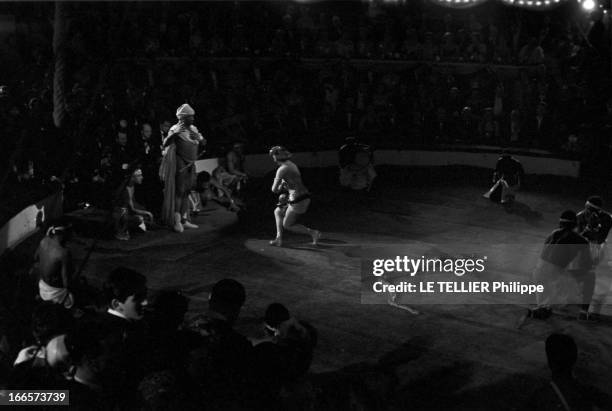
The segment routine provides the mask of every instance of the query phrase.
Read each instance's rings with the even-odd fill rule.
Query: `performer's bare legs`
[[[277,207],[274,212],[276,227],[276,238],[270,242],[271,245],[282,246],[283,223],[283,221],[285,214],[286,208]]]
[[[292,154],[285,148],[281,146],[275,146],[269,151],[275,163],[279,166],[272,187],[272,192],[277,194],[282,193],[280,197],[278,206],[274,211],[277,233],[276,238],[270,242],[271,245],[278,246],[282,246],[283,229],[300,234],[311,236],[313,245],[316,245],[321,236],[320,232],[300,224],[296,224],[298,217],[306,212],[310,204],[310,194],[302,182],[301,175],[297,166],[289,160]],[[286,189],[287,194],[283,193]]]
[[[317,245],[318,241],[321,237],[321,232],[317,230],[309,228],[300,224],[295,224],[301,213],[296,212],[290,208],[285,210],[277,207],[274,212],[276,224],[277,232],[276,238],[270,242],[271,245],[282,246],[283,229],[297,234],[308,235],[312,237],[312,244]]]
[[[182,221],[183,209],[183,203],[184,203],[182,195],[179,195],[175,196],[175,210],[179,210],[180,211],[174,213],[174,230],[177,232],[183,232],[184,228],[181,221]]]

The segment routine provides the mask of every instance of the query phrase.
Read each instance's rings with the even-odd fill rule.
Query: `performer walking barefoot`
[[[311,196],[308,190],[304,185],[302,181],[300,172],[296,164],[290,161],[291,153],[285,148],[281,146],[275,146],[270,150],[270,154],[276,164],[279,166],[272,187],[272,192],[283,196],[284,191],[288,191],[288,197],[286,203],[281,199],[274,212],[275,217],[277,234],[275,239],[270,241],[270,245],[282,247],[283,230],[311,236],[313,245],[316,245],[321,236],[321,232],[296,223],[300,215],[304,214],[307,210],[311,201]]]

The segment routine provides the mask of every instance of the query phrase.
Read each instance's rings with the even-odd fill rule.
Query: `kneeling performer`
[[[291,153],[285,148],[281,146],[275,146],[270,150],[270,154],[276,164],[279,166],[272,187],[272,193],[281,194],[286,190],[288,193],[288,197],[285,205],[282,197],[274,212],[277,232],[276,238],[269,243],[275,246],[282,246],[282,238],[284,229],[297,233],[312,236],[312,244],[316,245],[321,236],[321,232],[296,223],[298,217],[306,212],[310,204],[310,194],[308,190],[304,185],[302,181],[300,172],[296,164],[290,161]]]
[[[494,184],[488,192],[484,194],[484,197],[489,199],[494,202],[505,204],[514,202],[515,192],[521,188],[522,182],[524,175],[524,170],[520,162],[504,150],[497,162],[493,176],[493,182]]]

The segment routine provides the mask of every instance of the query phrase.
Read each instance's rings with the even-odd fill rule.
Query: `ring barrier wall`
[[[413,166],[438,166],[461,165],[488,168],[492,168],[500,154],[496,153],[478,152],[408,150],[404,151],[392,150],[376,150],[375,155],[376,165]],[[42,200],[38,203],[28,206],[5,224],[0,230],[0,255],[6,250],[14,248],[38,230],[46,222],[62,216],[63,194],[59,192]],[[562,176],[575,178],[579,176],[580,163],[576,161],[539,156],[514,155],[522,163],[527,174],[535,174]],[[330,150],[317,152],[302,152],[294,153],[293,160],[302,167],[307,168],[334,167],[338,165],[338,156],[337,151]],[[246,171],[256,177],[261,177],[274,170],[275,166],[267,154],[246,155]],[[210,173],[219,165],[219,159],[213,158],[196,161],[196,172],[206,171]]]
[[[375,165],[413,166],[439,166],[462,165],[492,169],[499,157],[499,153],[448,151],[438,151],[412,150],[408,151],[386,150],[377,150],[375,154]],[[540,156],[514,155],[522,164],[527,174],[562,176],[578,178],[580,169],[580,161],[553,158]],[[330,150],[317,152],[302,152],[294,153],[293,159],[300,167],[311,168],[338,166],[338,155],[337,151]],[[246,171],[256,177],[261,177],[275,169],[275,165],[267,154],[246,155]],[[210,173],[219,163],[218,158],[200,160],[196,162],[196,172],[205,171]]]
[[[8,249],[13,249],[33,234],[40,230],[46,222],[55,220],[63,215],[63,192],[60,191],[49,196],[37,203],[27,207],[8,221],[0,230],[0,255]]]

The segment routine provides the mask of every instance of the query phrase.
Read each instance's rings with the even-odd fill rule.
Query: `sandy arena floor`
[[[612,370],[612,334],[610,322],[588,324],[557,315],[547,322],[527,322],[520,331],[515,325],[525,308],[515,305],[412,305],[421,312],[418,316],[389,305],[361,304],[360,256],[373,257],[381,247],[405,247],[411,251],[456,250],[469,243],[494,262],[493,269],[512,278],[528,277],[546,235],[557,226],[558,215],[566,208],[580,209],[584,199],[565,190],[538,190],[539,182],[520,194],[512,212],[481,197],[490,178],[487,172],[470,170],[381,170],[378,191],[370,198],[361,198],[332,189],[333,171],[307,171],[304,178],[315,195],[307,220],[326,234],[319,247],[311,247],[305,237],[289,236],[284,248],[272,248],[266,243],[274,234],[272,208],[275,199],[264,192],[271,181],[263,180],[253,205],[241,219],[223,209],[211,206],[196,221],[201,228],[179,235],[163,230],[142,234],[127,242],[99,241],[84,272],[95,285],[116,265],[126,265],[147,274],[152,292],[164,288],[180,289],[192,299],[190,314],[204,311],[211,284],[229,276],[243,282],[248,292],[239,327],[247,335],[256,335],[266,305],[275,301],[284,303],[298,317],[310,321],[319,331],[319,342],[311,372],[319,375],[350,374],[369,376],[382,365],[397,375],[396,391],[383,397],[392,409],[520,409],[536,384],[545,383],[548,375],[543,342],[552,331],[569,332],[577,341],[580,351],[577,376],[610,393]],[[83,239],[75,254],[82,259],[90,239]],[[610,306],[602,306],[604,312],[610,312]],[[402,303],[412,303],[402,296]]]

